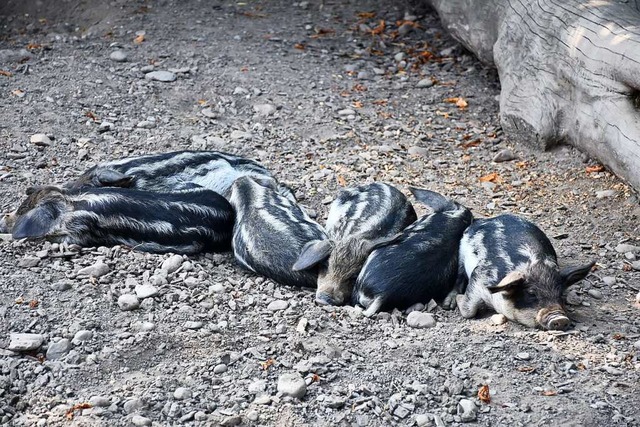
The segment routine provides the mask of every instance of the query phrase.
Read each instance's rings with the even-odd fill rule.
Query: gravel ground
[[[0,8],[0,142],[0,212],[15,209],[28,185],[66,182],[96,162],[131,155],[180,149],[217,149],[256,158],[282,179],[321,222],[338,188],[375,180],[425,187],[450,195],[473,209],[476,217],[514,211],[537,222],[552,238],[564,265],[597,260],[597,270],[567,293],[568,310],[574,322],[567,332],[534,331],[490,316],[471,320],[433,306],[419,307],[434,317],[417,328],[400,312],[384,313],[367,320],[356,307],[316,307],[312,291],[285,287],[239,270],[229,253],[191,257],[146,254],[122,248],[77,248],[18,241],[0,243],[0,425],[257,425],[274,426],[500,425],[608,426],[639,425],[640,323],[636,298],[640,285],[639,203],[629,187],[576,150],[563,147],[548,153],[534,152],[502,135],[498,119],[498,78],[446,35],[434,15],[413,18],[389,1],[325,2],[129,1],[44,3],[40,9],[12,0]],[[483,402],[476,396],[481,386],[488,385],[492,402]]]

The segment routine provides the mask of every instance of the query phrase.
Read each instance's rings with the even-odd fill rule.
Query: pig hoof
[[[315,302],[320,305],[338,305],[334,299],[329,295],[324,293],[318,293],[315,298]]]
[[[457,295],[458,295],[456,291],[451,291],[444,300],[442,304],[442,308],[446,310],[454,310],[457,306]]]
[[[566,329],[569,325],[570,324],[570,320],[565,316],[561,315],[557,315],[550,318],[547,324],[547,328],[550,330],[562,330]]]

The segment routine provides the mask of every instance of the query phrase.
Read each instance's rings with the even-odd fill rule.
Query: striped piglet
[[[0,228],[5,232],[11,232],[14,239],[35,239],[44,238],[51,241],[86,246],[100,246],[125,245],[139,250],[159,253],[170,252],[190,254],[206,251],[215,252],[228,250],[230,246],[234,216],[232,208],[227,200],[211,190],[195,189],[172,193],[155,193],[119,188],[102,188],[73,191],[51,186],[28,189],[28,197],[15,212],[7,215],[0,221]]]

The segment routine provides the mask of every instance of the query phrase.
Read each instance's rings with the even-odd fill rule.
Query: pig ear
[[[98,171],[96,175],[96,180],[101,186],[114,187],[118,187],[127,188],[131,186],[135,177],[133,176],[126,175],[118,171],[110,169],[103,169]]]
[[[578,282],[586,277],[590,273],[592,268],[595,264],[595,262],[591,262],[591,263],[579,266],[567,267],[561,270],[560,274],[563,280],[563,284],[565,288],[570,286]]]
[[[333,248],[333,243],[329,240],[314,240],[306,244],[302,250],[302,251],[292,268],[293,271],[299,271],[311,268],[328,258]]]
[[[402,237],[402,233],[397,233],[397,234],[387,237],[371,240],[367,242],[367,249],[371,252],[376,249],[392,244],[398,241]]]
[[[33,209],[21,216],[17,218],[12,231],[12,237],[15,239],[29,238],[34,239],[45,237],[50,232],[55,221],[59,214],[59,212],[52,204],[44,204]]]
[[[502,292],[504,291],[509,292],[522,285],[525,281],[525,277],[523,273],[519,271],[513,271],[505,276],[497,285],[486,287],[492,293]]]
[[[425,205],[430,208],[435,212],[444,211],[452,207],[453,203],[451,200],[439,193],[433,191],[411,187],[409,187],[410,191],[419,202]]]

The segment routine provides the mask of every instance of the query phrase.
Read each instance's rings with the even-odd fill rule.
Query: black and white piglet
[[[230,249],[234,218],[232,207],[226,199],[211,190],[195,189],[172,193],[155,193],[119,188],[100,188],[77,191],[66,190],[51,186],[32,188],[27,198],[14,213],[5,216],[1,224],[16,239],[28,238],[33,239],[45,238],[52,241],[85,246],[100,246],[124,245],[143,251],[162,253],[171,252],[190,254],[205,251],[217,252]]]
[[[127,187],[145,191],[166,192],[202,187],[216,192],[228,199],[231,185],[239,176],[253,176],[259,178],[273,178],[272,174],[256,161],[226,153],[214,151],[178,151],[166,153],[146,155],[101,163],[94,166],[85,172],[76,180],[66,185],[66,189],[76,189],[98,187]],[[278,191],[286,197],[295,201],[292,191],[283,184],[278,184]]]
[[[293,271],[292,268],[307,242],[328,239],[324,229],[310,218],[298,204],[278,193],[275,181],[271,179],[262,179],[258,180],[248,176],[244,176],[235,180],[231,188],[230,202],[236,213],[236,218],[232,242],[235,258],[244,268],[262,275],[282,284],[303,287],[317,287],[317,269],[310,269],[302,271]]]
[[[354,302],[365,307],[365,316],[372,316],[380,310],[405,309],[418,302],[426,303],[432,299],[442,303],[447,297],[451,300],[457,280],[459,244],[464,231],[471,223],[473,219],[471,212],[465,207],[437,193],[428,190],[411,188],[412,192],[418,201],[430,207],[431,211],[401,232],[396,240],[390,244],[374,250],[368,258],[357,279],[353,294]]]
[[[476,220],[465,233],[460,246],[460,271],[469,281],[464,295],[457,295],[457,305],[464,318],[473,318],[479,309],[486,306],[502,314],[509,319],[529,327],[539,327],[552,330],[565,329],[570,323],[563,306],[562,293],[569,286],[585,278],[595,263],[561,269],[558,266],[556,252],[546,235],[535,225],[526,219],[510,214],[505,214],[493,218]]]
[[[329,239],[311,242],[304,248],[293,269],[302,270],[315,267],[319,269],[316,301],[321,304],[340,305],[350,302],[354,283],[357,276],[370,253],[375,249],[389,243],[401,231],[417,219],[413,206],[401,192],[388,184],[380,183],[372,183],[342,190],[331,204],[325,228]]]

